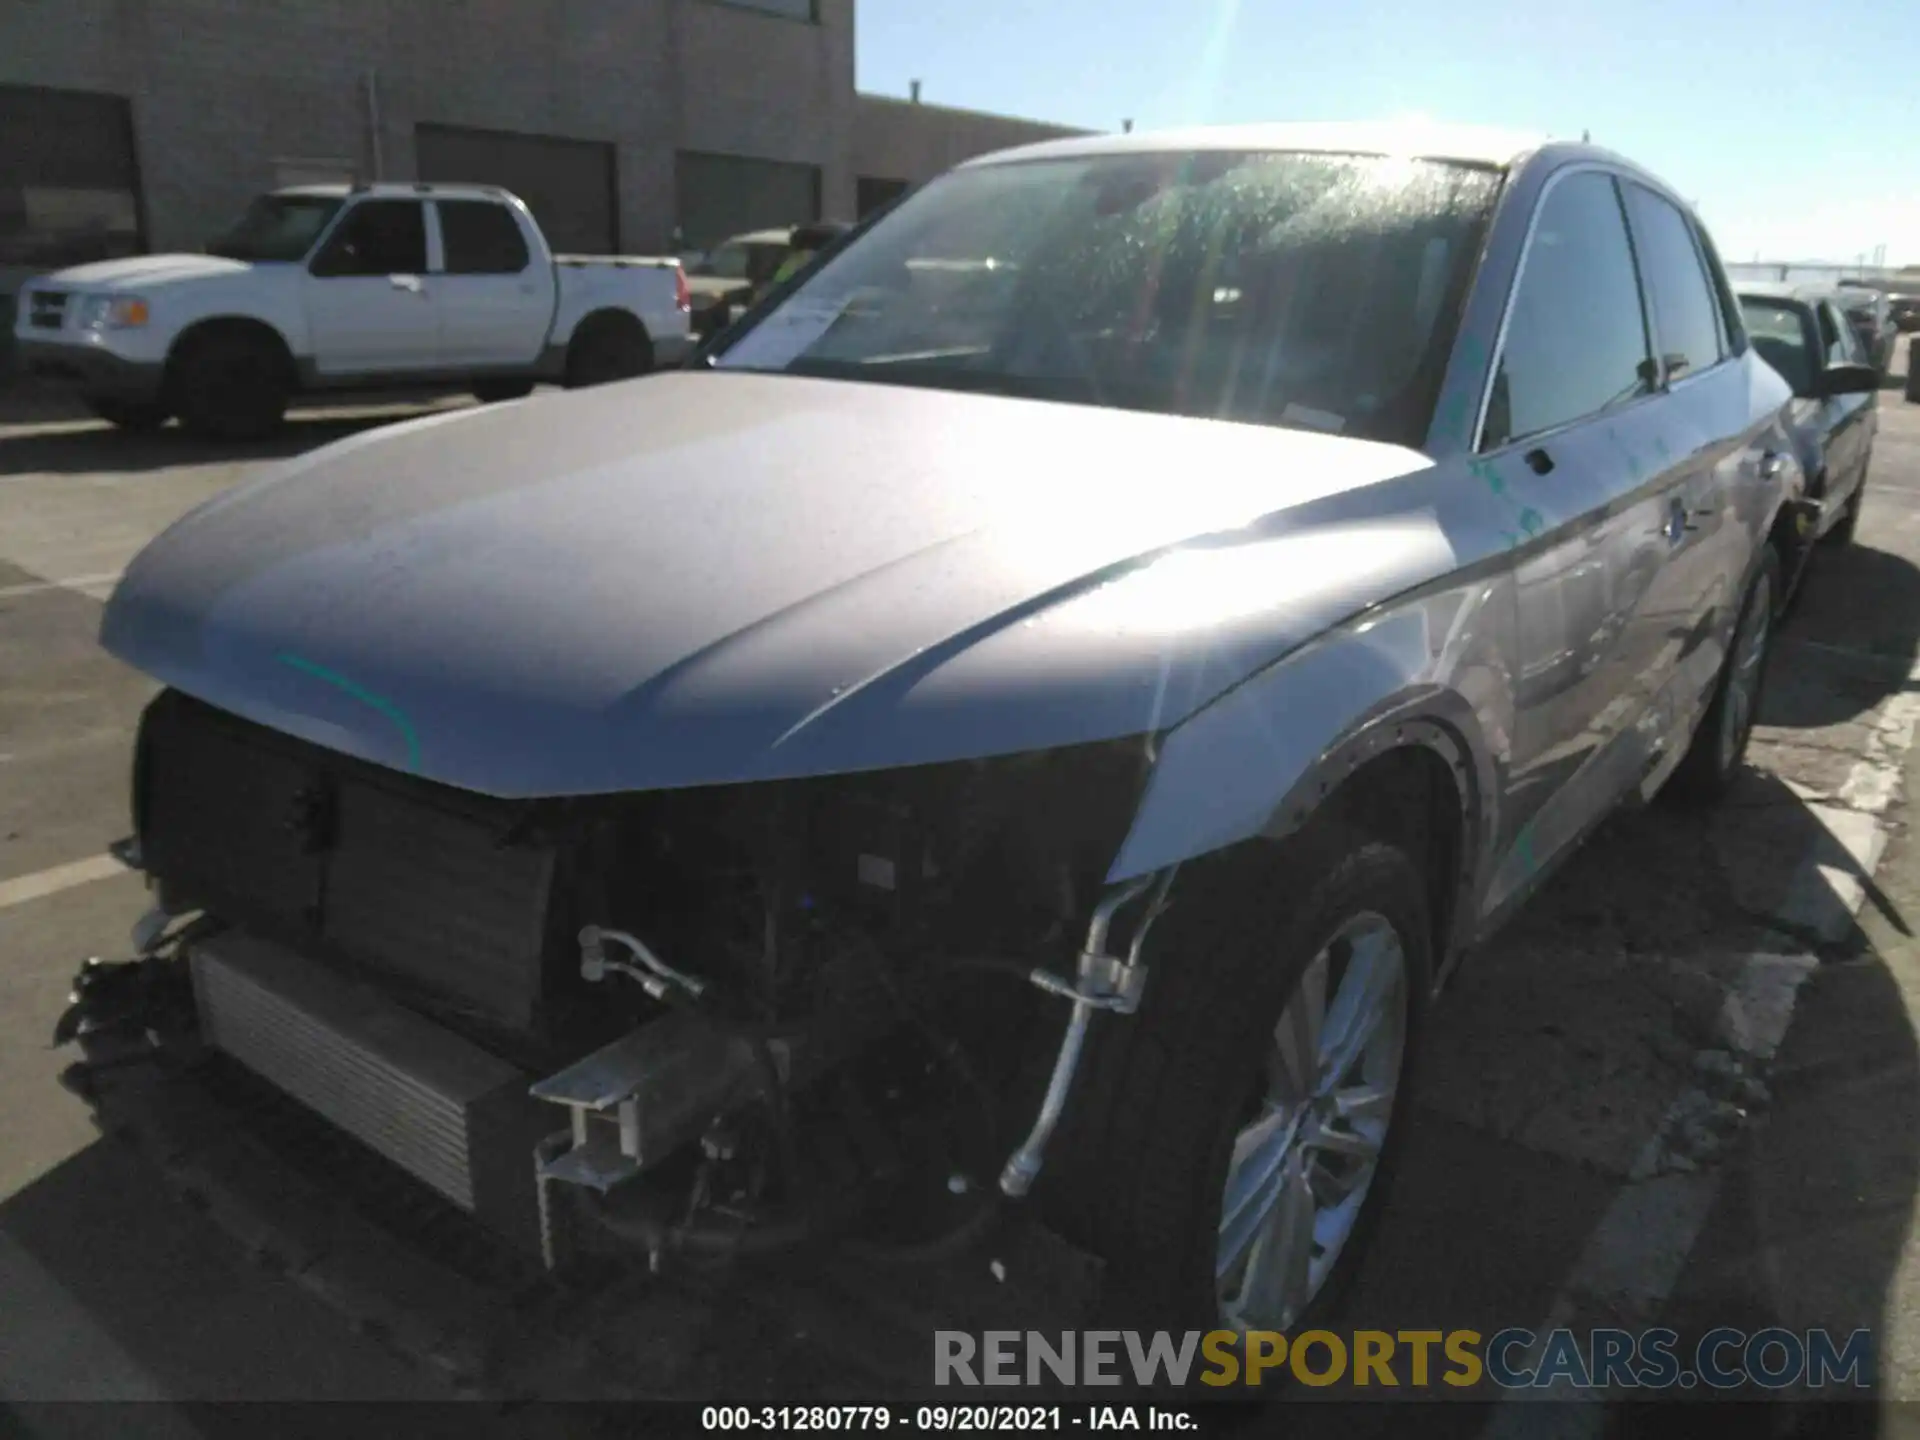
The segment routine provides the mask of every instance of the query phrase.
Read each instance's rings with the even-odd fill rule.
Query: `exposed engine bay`
[[[554,1269],[614,1248],[650,1257],[732,1256],[850,1229],[908,1251],[947,1244],[1030,1183],[1066,1093],[1088,1014],[1137,1000],[1138,942],[1167,892],[1147,880],[1114,890],[1103,881],[1151,763],[1143,741],[873,774],[630,795],[513,802],[482,797],[339,755],[165,691],[143,717],[134,782],[138,860],[156,895],[149,958],[191,984],[195,1038],[261,1074]],[[1108,928],[1131,905],[1132,955],[1109,957]],[[170,955],[158,929],[191,916]]]

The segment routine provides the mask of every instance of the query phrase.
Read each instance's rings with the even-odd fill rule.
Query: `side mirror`
[[[1826,366],[1820,377],[1820,389],[1822,394],[1829,397],[1853,394],[1868,394],[1877,392],[1881,380],[1878,371],[1871,365],[1848,362],[1841,362]]]

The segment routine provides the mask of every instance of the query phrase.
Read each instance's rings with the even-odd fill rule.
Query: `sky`
[[[1781,0],[1537,0],[956,0],[857,0],[857,84],[864,91],[903,96],[918,77],[926,101],[1115,131],[1128,116],[1139,130],[1182,124],[1414,117],[1498,125],[1578,140],[1583,130],[1692,198],[1727,261],[1855,261],[1885,244],[1888,264],[1920,263],[1920,82],[1909,60],[1920,48],[1920,8],[1910,0],[1855,0],[1842,12]]]

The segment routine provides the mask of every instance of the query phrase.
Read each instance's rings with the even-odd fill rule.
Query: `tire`
[[[580,388],[635,378],[648,373],[653,367],[654,359],[650,339],[639,323],[625,316],[604,315],[586,320],[570,342],[565,369],[566,388]]]
[[[1741,767],[1764,689],[1782,577],[1778,553],[1767,545],[1758,572],[1750,583],[1712,701],[1696,729],[1687,753],[1664,790],[1676,802],[1705,806],[1719,801],[1731,786]]]
[[[1055,1227],[1108,1261],[1104,1304],[1111,1322],[1147,1328],[1303,1328],[1332,1308],[1359,1264],[1390,1189],[1405,1126],[1407,1076],[1434,969],[1426,878],[1405,851],[1328,817],[1276,846],[1256,843],[1192,874],[1148,939],[1146,991],[1133,1017],[1099,1017],[1049,1168],[1042,1173],[1040,1204]],[[1260,1092],[1279,1063],[1275,1027],[1300,997],[1329,940],[1364,915],[1397,939],[1402,962],[1399,1070],[1385,1118],[1384,1140],[1346,1239],[1297,1313],[1235,1313],[1214,1279],[1226,1188],[1237,1136],[1263,1103]],[[1339,994],[1339,962],[1330,962],[1329,1009]]]
[[[268,336],[244,330],[223,330],[189,338],[170,364],[170,386],[174,407],[184,427],[198,436],[225,441],[252,440],[268,437],[283,421],[293,386],[286,355]]]
[[[159,429],[171,418],[167,406],[160,401],[144,402],[108,397],[85,397],[83,402],[91,413],[119,429],[134,433],[150,433]]]
[[[1823,538],[1824,543],[1836,549],[1847,547],[1854,542],[1861,511],[1864,501],[1865,483],[1864,476],[1848,499],[1841,518]]]
[[[478,401],[484,404],[492,404],[524,398],[532,392],[534,385],[532,381],[496,379],[476,381],[471,388],[471,392]]]

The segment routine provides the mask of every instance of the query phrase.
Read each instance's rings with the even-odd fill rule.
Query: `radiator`
[[[533,1199],[529,1081],[518,1069],[382,996],[271,942],[233,931],[194,945],[190,963],[202,1037],[452,1201],[503,1229],[517,1229]],[[497,1200],[485,1193],[490,1188],[506,1190]]]
[[[255,725],[170,691],[156,698],[143,721],[138,799],[143,864],[182,906],[207,910],[254,934],[270,936],[448,1001],[499,1028],[532,1028],[541,1004],[556,855],[542,844],[506,843],[515,807],[388,772]]]

